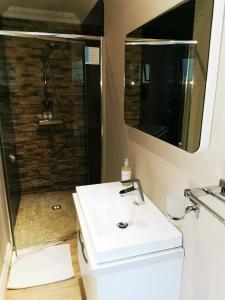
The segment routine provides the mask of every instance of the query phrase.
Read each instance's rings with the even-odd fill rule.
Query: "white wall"
[[[158,15],[183,1],[173,0],[105,0],[105,62],[106,74],[105,141],[105,181],[119,180],[121,164],[125,156],[129,157],[132,163],[135,174],[141,180],[144,192],[165,212],[165,201],[167,193],[174,192],[182,194],[185,188],[218,184],[219,178],[225,177],[225,136],[223,128],[225,127],[225,103],[224,99],[225,91],[224,79],[225,75],[225,30],[223,36],[214,115],[211,140],[209,149],[201,153],[190,154],[186,152],[132,128],[128,128],[123,122],[124,66],[124,41],[126,34]],[[184,271],[182,285],[182,300],[225,300],[222,289],[225,291],[220,278],[225,278],[224,257],[222,254],[224,246],[223,233],[225,233],[225,227],[217,228],[220,224],[203,210],[202,215],[198,221],[191,215],[187,217],[180,229],[183,231],[186,257],[185,255]]]

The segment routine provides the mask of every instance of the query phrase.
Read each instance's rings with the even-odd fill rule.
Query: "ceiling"
[[[11,12],[15,8],[20,11],[23,11],[23,8],[26,12],[30,10],[33,11],[38,10],[39,12],[43,11],[47,12],[64,13],[68,13],[75,16],[81,22],[83,21],[94,6],[98,0],[37,0],[0,0],[0,15],[1,15],[10,11]]]

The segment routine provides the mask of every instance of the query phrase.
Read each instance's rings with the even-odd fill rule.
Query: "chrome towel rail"
[[[188,198],[189,198],[190,201],[196,205],[201,206],[203,207],[215,217],[221,222],[224,224],[225,224],[225,219],[213,209],[206,204],[206,203],[201,200],[196,196],[193,193],[191,189],[187,189],[184,191],[184,195]]]
[[[194,205],[199,207],[201,206],[203,207],[209,212],[218,220],[222,223],[225,224],[225,218],[223,217],[199,198],[200,196],[209,195],[221,201],[225,204],[225,198],[221,194],[225,192],[225,182],[222,178],[219,185],[217,186],[208,187],[191,189],[185,189],[184,192],[184,196],[188,198]]]

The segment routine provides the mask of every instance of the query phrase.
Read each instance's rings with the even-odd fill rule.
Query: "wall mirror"
[[[215,95],[223,17],[224,1],[214,0],[192,0],[183,2],[178,6],[166,12],[128,34],[125,41],[125,86],[124,113],[125,123],[130,126],[192,153],[207,148],[209,143]]]

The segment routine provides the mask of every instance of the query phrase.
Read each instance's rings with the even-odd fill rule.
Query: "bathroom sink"
[[[95,255],[97,264],[104,263],[120,259],[132,257],[175,248],[182,246],[182,235],[176,228],[167,221],[167,219],[153,203],[150,199],[145,196],[145,203],[139,206],[135,204],[136,196],[136,192],[130,195],[123,197],[119,196],[119,191],[124,188],[120,182],[109,183],[77,187],[77,200],[82,211],[85,222],[85,226],[89,236]],[[122,223],[126,224],[125,228],[120,228],[117,224]]]

